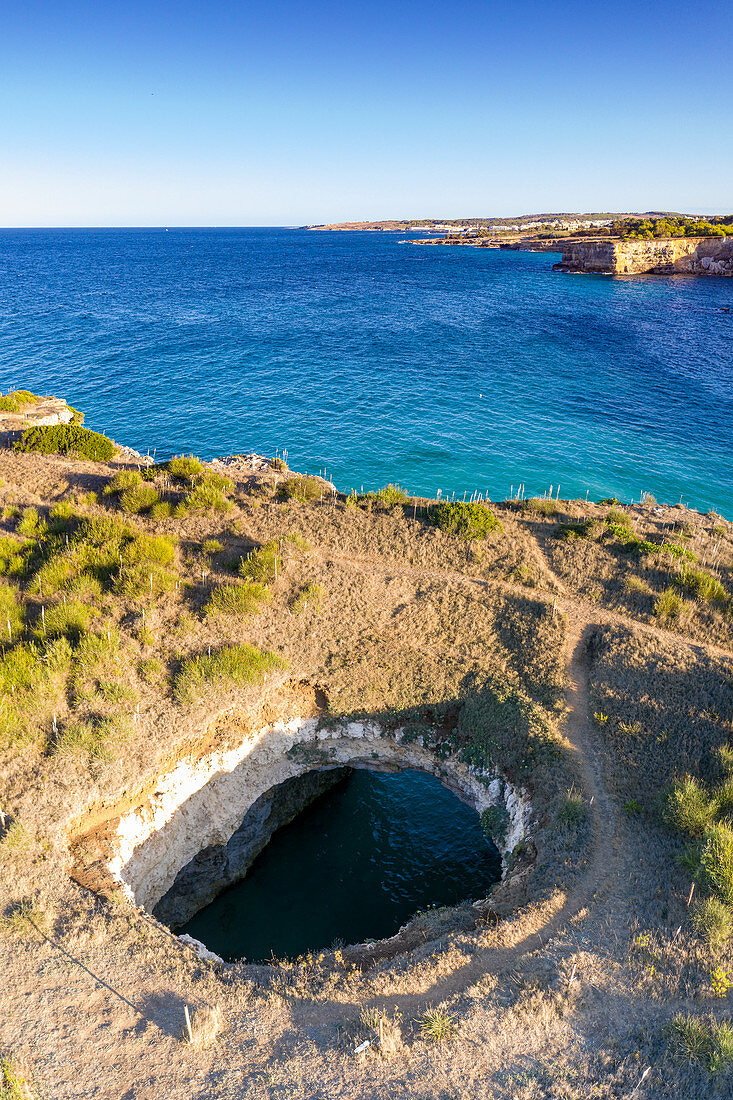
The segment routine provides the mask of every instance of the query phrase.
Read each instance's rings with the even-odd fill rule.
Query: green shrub
[[[279,488],[279,495],[285,499],[294,499],[302,503],[319,499],[323,496],[325,489],[324,483],[317,477],[306,475],[299,475],[285,481]]]
[[[708,943],[715,950],[719,950],[730,938],[733,933],[733,915],[728,907],[717,897],[713,895],[697,902],[693,909],[691,918],[693,927],[698,935]]]
[[[289,606],[292,614],[297,615],[304,611],[307,607],[311,607],[312,610],[317,611],[325,594],[325,591],[322,585],[316,582],[308,582],[291,600]]]
[[[281,563],[277,553],[278,544],[276,540],[248,554],[246,558],[242,559],[239,570],[240,575],[251,580],[266,583],[272,583],[276,579],[279,567],[281,571]]]
[[[246,644],[225,647],[209,656],[202,655],[185,661],[175,679],[175,692],[181,702],[192,703],[213,691],[218,693],[253,684],[262,682],[268,672],[285,667],[285,662],[276,655]]]
[[[630,523],[630,517],[628,513],[618,508],[612,507],[609,510],[606,516],[606,520],[609,525],[619,525],[624,527],[628,527]]]
[[[383,504],[389,506],[406,503],[411,499],[399,485],[390,483],[378,491],[376,495],[378,500]]]
[[[213,555],[222,551],[223,547],[219,540],[211,538],[205,540],[202,545],[202,551],[208,555]]]
[[[284,460],[280,459],[279,457],[275,457],[270,459],[270,464],[271,468],[277,471],[281,472],[287,470],[287,465]]]
[[[214,589],[206,608],[207,615],[215,615],[219,614],[230,615],[247,615],[256,613],[264,602],[270,598],[270,592],[266,585],[254,581],[246,580],[242,583],[232,583],[220,585]]]
[[[441,502],[431,506],[428,513],[430,522],[444,532],[467,539],[483,538],[495,530],[502,530],[501,525],[491,510],[483,504],[459,502]]]
[[[720,581],[703,571],[684,564],[679,573],[674,579],[675,584],[695,597],[706,602],[712,602],[725,603],[727,599],[727,593]]]
[[[134,514],[151,510],[153,506],[159,503],[159,496],[154,486],[142,481],[139,485],[127,489],[120,495],[120,507],[125,513]]]
[[[678,618],[685,606],[685,602],[672,587],[667,587],[659,596],[655,602],[654,609],[654,615],[663,625]]]
[[[116,451],[113,442],[105,436],[73,423],[71,424],[36,427],[30,428],[24,432],[21,438],[14,446],[16,451],[48,454],[60,453],[97,461],[109,461]]]
[[[17,390],[0,397],[0,411],[14,413],[18,413],[28,406],[37,404],[42,398],[26,390]]]
[[[667,796],[665,808],[665,818],[670,827],[692,836],[702,837],[710,826],[715,822],[718,811],[718,804],[716,799],[710,797],[695,778],[688,775],[675,784]]]
[[[733,905],[733,828],[725,822],[719,822],[710,826],[705,833],[702,850],[700,854],[700,865],[706,881],[726,905]]]
[[[178,479],[190,482],[196,477],[203,473],[204,467],[200,460],[193,456],[175,456],[163,464],[162,468]]]
[[[211,478],[203,481],[196,482],[186,494],[176,509],[176,516],[183,517],[191,513],[225,512],[231,509],[232,505],[221,486]],[[225,483],[227,479],[222,479]]]

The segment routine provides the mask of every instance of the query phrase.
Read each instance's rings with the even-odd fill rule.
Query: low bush
[[[694,597],[705,602],[726,603],[728,595],[720,581],[701,570],[685,564],[674,579],[675,585],[689,593]]]
[[[271,583],[275,581],[279,568],[281,572],[281,563],[277,553],[278,542],[275,540],[251,552],[246,558],[242,559],[239,570],[240,575],[253,581],[265,583]]]
[[[222,513],[230,510],[232,506],[231,501],[226,497],[225,487],[233,484],[226,479],[214,480],[218,476],[215,475],[211,478],[195,482],[186,494],[175,510],[176,516],[183,517],[191,513]]]
[[[123,512],[130,514],[137,514],[145,511],[149,511],[160,502],[158,493],[154,486],[141,480],[139,485],[127,489],[120,495],[120,506]]]
[[[78,643],[88,631],[91,620],[91,613],[88,607],[74,599],[45,607],[43,615],[38,617],[34,629],[35,636],[39,638],[67,637],[70,641]]]
[[[9,584],[0,582],[0,636],[5,641],[12,641],[23,630],[24,609],[19,599],[19,593]]]
[[[581,793],[572,788],[565,793],[560,802],[557,813],[557,821],[560,826],[568,828],[577,826],[585,817],[586,809]]]
[[[74,721],[58,734],[49,748],[54,755],[75,756],[84,756],[94,760],[107,761],[111,759],[113,747],[125,734],[129,733],[129,723],[118,717],[95,717],[94,719]]]
[[[398,504],[404,504],[408,502],[410,498],[399,485],[390,483],[378,491],[376,495],[377,499],[383,504],[390,506]]]
[[[9,1058],[1,1058],[0,1063],[0,1100],[34,1100],[35,1090],[31,1087],[29,1075]]]
[[[25,563],[22,554],[23,544],[15,538],[4,536],[0,536],[0,575],[9,576],[18,576],[24,571]]]
[[[193,456],[176,456],[162,464],[162,468],[175,477],[181,480],[190,482],[196,477],[203,473],[204,467],[200,460]]]
[[[482,812],[480,819],[483,832],[488,839],[497,844],[504,844],[507,835],[510,822],[509,814],[505,806],[497,804],[489,807]]]
[[[26,430],[19,441],[14,445],[14,449],[21,452],[49,454],[67,454],[80,458],[98,461],[109,461],[116,451],[113,442],[105,436],[85,428],[77,424],[72,424],[33,427]]]
[[[270,598],[269,588],[264,584],[246,579],[243,583],[232,583],[220,585],[214,589],[206,606],[206,615],[248,615],[256,613],[264,602]]]
[[[654,607],[654,614],[661,624],[665,624],[678,619],[685,606],[685,602],[679,594],[674,588],[668,586],[659,596],[655,602]]]
[[[72,655],[71,647],[65,638],[59,638],[40,646],[34,643],[20,643],[6,650],[0,659],[0,745],[35,740],[50,721],[50,717],[63,697]]]
[[[733,905],[733,828],[726,822],[717,822],[706,830],[700,855],[700,864],[703,875],[707,883],[726,905]]]
[[[715,950],[719,950],[730,938],[733,933],[733,914],[726,904],[717,896],[713,895],[698,901],[693,909],[691,917],[693,927],[698,935],[708,943]]]
[[[36,538],[41,537],[47,532],[47,528],[44,522],[40,518],[38,511],[35,507],[31,506],[24,509],[21,517],[16,526],[16,533],[26,538]]]
[[[606,520],[609,525],[619,525],[627,528],[630,524],[630,517],[628,513],[619,508],[611,507],[606,516]]]
[[[25,408],[32,405],[38,404],[41,398],[26,390],[17,390],[0,397],[0,411],[14,413],[19,413]]]
[[[279,495],[284,499],[294,499],[302,503],[319,499],[323,496],[325,489],[324,483],[317,477],[306,475],[299,475],[285,481],[279,488]]]
[[[483,538],[495,530],[502,530],[501,525],[491,510],[483,504],[459,502],[441,502],[431,506],[428,513],[430,522],[444,532],[467,539]]]
[[[279,656],[246,644],[225,647],[209,656],[204,655],[186,660],[175,678],[174,689],[179,702],[192,703],[212,692],[221,692],[262,682],[269,671],[285,668],[285,662]]]
[[[555,501],[545,498],[530,498],[525,501],[523,511],[541,515],[551,516],[555,514],[557,506]]]
[[[669,826],[691,836],[701,838],[716,820],[719,808],[717,800],[709,796],[697,779],[688,775],[676,783],[666,797],[665,817]]]

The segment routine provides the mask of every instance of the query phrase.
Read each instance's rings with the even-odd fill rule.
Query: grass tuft
[[[256,613],[261,607],[263,603],[270,599],[270,592],[267,585],[253,581],[247,580],[241,583],[231,583],[220,585],[214,589],[206,606],[206,615],[248,615]]]
[[[194,703],[212,692],[220,693],[240,687],[262,682],[270,671],[285,668],[285,662],[278,656],[246,644],[225,647],[209,656],[202,655],[185,661],[175,679],[175,693],[181,702]]]
[[[733,933],[733,914],[726,904],[713,895],[697,902],[692,912],[691,919],[694,931],[715,950],[722,948],[728,941]]]
[[[454,1017],[441,1007],[434,1007],[426,1010],[419,1018],[422,1037],[431,1042],[440,1042],[452,1037],[456,1032],[456,1022]]]

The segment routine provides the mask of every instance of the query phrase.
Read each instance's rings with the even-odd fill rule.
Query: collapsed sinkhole
[[[446,759],[416,738],[376,722],[324,723],[317,717],[285,719],[237,738],[234,744],[182,759],[143,792],[76,838],[74,878],[98,889],[121,888],[130,901],[172,929],[183,930],[220,956],[257,961],[333,947],[335,942],[370,944],[362,953],[372,959],[410,948],[415,911],[460,904],[464,910],[485,897],[511,864],[511,852],[526,838],[532,809],[524,791],[515,789],[497,769],[481,771],[455,757]]]
[[[179,872],[173,885],[153,910],[156,918],[203,943],[220,957],[258,962],[392,936],[420,910],[484,898],[501,876],[501,856],[483,829],[478,814],[432,776],[412,769],[389,772],[340,767],[312,771],[285,781],[258,799],[227,843],[206,848]],[[227,883],[232,883],[201,909],[200,900]]]

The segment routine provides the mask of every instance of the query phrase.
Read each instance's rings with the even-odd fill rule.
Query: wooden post
[[[188,1006],[184,1004],[184,1009],[185,1019],[188,1037],[189,1042],[193,1045],[193,1035],[190,1018]]]

